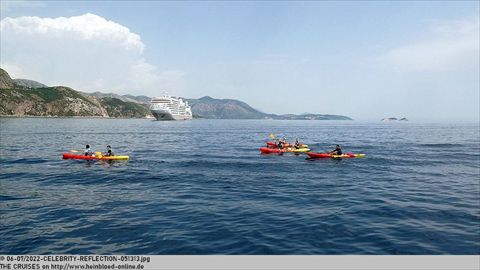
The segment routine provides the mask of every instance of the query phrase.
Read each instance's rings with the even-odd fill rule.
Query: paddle
[[[70,150],[70,152],[77,153],[82,151],[74,150]]]

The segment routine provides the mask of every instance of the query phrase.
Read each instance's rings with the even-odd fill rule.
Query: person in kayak
[[[271,147],[273,148],[278,147],[280,141],[277,137],[274,141],[275,147]]]
[[[294,145],[295,148],[298,149],[300,148],[300,144],[298,140],[298,138],[296,138]]]
[[[337,143],[335,150],[333,150],[327,153],[329,153],[335,155],[342,155],[342,151],[339,145]]]
[[[283,141],[279,140],[279,141],[277,145],[279,149],[283,149],[284,145]]]
[[[114,155],[113,153],[110,145],[107,145],[106,148],[106,152],[104,156],[114,156]]]
[[[90,148],[90,145],[87,144],[85,150],[85,156],[92,156],[93,153]]]

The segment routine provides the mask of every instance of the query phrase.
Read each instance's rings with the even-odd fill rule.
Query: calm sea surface
[[[162,122],[147,120],[94,119],[2,118],[0,122],[0,253],[15,254],[240,254],[480,254],[480,137],[478,124],[364,123],[353,121],[303,121],[199,120],[179,122]],[[345,152],[365,153],[367,158],[336,160],[307,160],[305,155],[261,155],[258,148],[264,145],[270,132],[292,139],[298,137],[315,151],[332,150],[334,144],[340,144]],[[102,150],[109,143],[116,154],[128,154],[132,158],[127,162],[112,162],[73,160],[62,160],[61,153],[81,149],[88,143],[96,150]]]

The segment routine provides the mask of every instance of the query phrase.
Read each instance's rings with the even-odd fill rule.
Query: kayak
[[[287,152],[298,153],[305,153],[310,151],[310,149],[306,148],[295,149],[293,148],[287,148],[283,149],[273,148],[261,147],[260,149],[261,153],[267,154],[272,153],[283,153]]]
[[[261,153],[267,154],[274,153],[283,153],[287,151],[284,149],[273,148],[261,147],[260,149]]]
[[[74,154],[68,153],[64,153],[63,155],[63,159],[74,159],[93,160],[128,160],[129,158],[129,156],[89,156]]]
[[[307,155],[311,158],[360,158],[365,157],[365,154],[358,154],[348,153],[340,155],[334,155],[327,153],[317,153],[311,152],[313,153],[307,153]]]
[[[286,150],[288,151],[286,152],[301,153],[306,153],[310,151],[310,149],[308,148],[300,148],[298,149],[294,148],[290,148]]]
[[[267,147],[274,148],[278,148],[278,145],[273,142],[266,142]],[[304,144],[300,144],[299,147],[302,148],[308,148],[308,145]],[[288,144],[288,143],[283,146],[285,147],[294,147],[294,145]]]
[[[340,155],[334,155],[327,153],[317,153],[313,152],[311,153],[307,153],[307,155],[311,158],[360,158],[365,157],[365,154],[358,154],[348,153]]]

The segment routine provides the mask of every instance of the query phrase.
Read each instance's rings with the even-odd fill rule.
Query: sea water
[[[143,119],[0,118],[0,253],[15,254],[311,254],[480,254],[480,139],[478,123],[439,123],[330,121],[210,120],[160,122]],[[366,158],[337,160],[331,159],[308,160],[304,154],[261,155],[259,150],[271,134],[293,140],[297,137],[314,151],[321,152],[334,149],[334,144],[340,144],[344,152],[365,153]],[[117,155],[130,155],[130,160],[112,162],[76,160],[62,160],[62,153],[74,150],[82,151],[87,143],[96,151],[104,151],[108,143]]]

